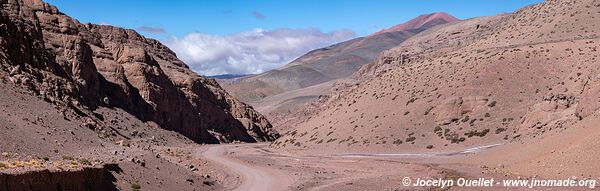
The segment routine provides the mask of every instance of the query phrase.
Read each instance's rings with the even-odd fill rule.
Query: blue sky
[[[288,30],[301,29],[293,34],[304,33],[315,35],[315,30],[325,35],[313,39],[315,43],[308,43],[295,54],[282,56],[278,59],[272,55],[266,55],[271,61],[280,63],[258,63],[256,67],[249,67],[235,71],[236,62],[228,63],[232,59],[226,55],[220,55],[227,61],[211,59],[200,59],[203,63],[190,63],[195,61],[190,58],[182,59],[198,72],[207,75],[222,73],[259,73],[279,66],[306,50],[348,39],[357,36],[364,36],[377,31],[409,20],[421,14],[436,12],[446,12],[460,19],[466,19],[479,16],[486,16],[509,12],[542,0],[415,0],[410,1],[398,0],[278,0],[148,0],[46,0],[51,4],[56,5],[60,10],[84,23],[108,24],[136,30],[146,36],[160,40],[172,48],[180,55],[184,48],[171,46],[185,46],[181,43],[191,35],[199,35],[194,40],[230,40],[245,36],[265,36],[264,32],[282,35],[281,29]],[[216,68],[221,64],[229,64],[230,69],[217,69],[207,72],[211,67],[202,67],[216,61],[222,62],[213,64]],[[339,34],[340,31],[353,32],[353,34]],[[245,58],[249,62],[258,61]],[[268,65],[261,69],[260,65]],[[188,49],[193,45],[187,44]],[[216,45],[212,42],[207,45]],[[292,34],[290,31],[283,33]]]

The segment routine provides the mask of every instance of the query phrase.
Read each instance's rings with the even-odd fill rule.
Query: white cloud
[[[349,39],[355,36],[354,32],[347,30],[342,30],[325,33],[317,29],[284,29],[269,30],[257,29],[252,31],[244,32],[221,36],[198,33],[191,33],[180,39],[174,37],[166,43],[171,49],[177,53],[177,56],[197,72],[203,75],[236,74],[255,74],[274,69],[283,65],[311,50]]]

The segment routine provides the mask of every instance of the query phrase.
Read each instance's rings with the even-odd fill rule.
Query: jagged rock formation
[[[166,129],[176,131],[198,142],[209,143],[239,141],[251,142],[272,140],[278,136],[266,119],[247,105],[230,96],[213,80],[202,77],[192,71],[169,49],[155,40],[145,38],[134,31],[110,26],[87,24],[82,24],[58,11],[57,8],[39,0],[2,0],[0,16],[0,61],[2,69],[10,73],[9,80],[35,92],[50,102],[76,110],[93,110],[99,107],[119,107],[145,121],[152,121]]]

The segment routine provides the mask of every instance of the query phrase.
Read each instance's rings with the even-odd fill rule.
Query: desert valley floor
[[[502,180],[515,179],[558,179],[562,177],[545,174],[538,169],[524,168],[525,164],[515,164],[515,160],[534,160],[536,156],[557,151],[537,151],[540,147],[533,146],[522,150],[522,158],[514,159],[500,159],[495,156],[508,154],[515,147],[523,147],[523,143],[509,144],[500,143],[492,145],[486,145],[453,151],[441,152],[405,153],[342,153],[330,155],[292,155],[270,150],[267,144],[245,144],[190,146],[190,148],[175,148],[194,157],[184,163],[198,166],[211,177],[220,177],[215,180],[227,189],[240,190],[417,190],[526,190],[531,188],[517,186],[511,187],[496,185],[489,187],[448,187],[444,188],[423,186],[424,187],[404,186],[403,179],[409,176],[413,182],[418,178],[425,179],[444,179],[455,180],[461,177],[467,179],[476,179],[480,178],[495,179],[500,185]],[[539,187],[534,190],[590,190],[590,187]],[[558,172],[574,179],[591,179],[593,173],[586,175],[568,171]],[[576,161],[561,161],[560,164],[564,169],[577,168]]]
[[[215,79],[198,74],[162,42],[145,37],[136,31],[103,24],[82,23],[42,0],[0,0],[0,191],[131,190],[234,190],[239,191],[288,190],[293,191],[382,190],[595,190],[600,177],[600,28],[600,0],[549,0],[526,6],[510,13],[470,18],[462,20],[443,12],[427,13],[399,25],[374,33],[310,51],[285,65],[259,74],[239,75],[226,79]]]

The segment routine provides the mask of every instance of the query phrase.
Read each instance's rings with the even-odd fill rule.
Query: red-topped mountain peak
[[[421,15],[411,20],[401,24],[392,27],[388,29],[381,30],[371,35],[376,35],[388,32],[394,32],[421,28],[424,26],[426,26],[434,24],[440,24],[453,22],[461,20],[457,18],[444,12],[435,12],[437,13],[425,14]]]

